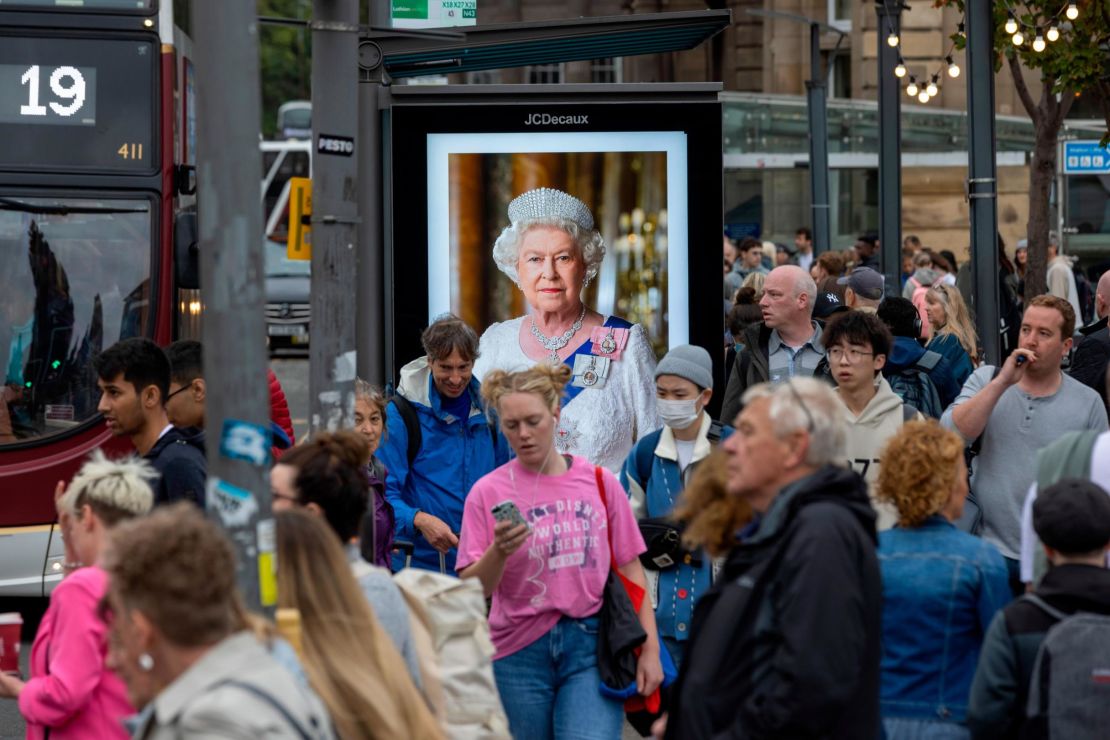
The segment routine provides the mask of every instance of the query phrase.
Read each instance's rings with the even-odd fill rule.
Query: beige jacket
[[[241,631],[221,641],[159,694],[140,716],[140,723],[133,740],[180,740],[204,738],[214,740],[333,740],[335,736],[329,717],[321,701],[310,689],[299,684],[289,671],[276,662],[252,634]]]

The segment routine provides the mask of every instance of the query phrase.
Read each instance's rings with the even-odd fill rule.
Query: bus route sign
[[[1101,146],[1099,140],[1078,140],[1064,142],[1064,174],[1110,174],[1110,149]]]

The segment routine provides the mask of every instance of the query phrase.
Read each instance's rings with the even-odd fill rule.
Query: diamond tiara
[[[544,187],[525,192],[510,202],[507,210],[509,218],[512,223],[523,221],[554,217],[567,219],[574,222],[587,231],[594,228],[594,220],[589,208],[580,200],[560,190]]]

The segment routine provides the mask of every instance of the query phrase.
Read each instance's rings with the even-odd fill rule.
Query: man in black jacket
[[[113,436],[128,436],[138,452],[158,470],[160,477],[153,487],[155,505],[188,499],[203,508],[205,500],[206,464],[202,431],[177,429],[170,424],[165,408],[170,380],[170,364],[163,350],[150,340],[143,338],[131,338],[120,341],[93,359],[101,395],[98,408]]]
[[[1079,342],[1073,356],[1069,374],[1076,379],[1098,392],[1102,398],[1107,399],[1107,407],[1110,412],[1110,397],[1106,392],[1106,383],[1107,369],[1110,364],[1110,328],[1107,323],[1110,318],[1110,270],[1101,276],[1097,286],[1095,300],[1095,310],[1098,321],[1079,330],[1083,337]]]
[[[821,340],[821,326],[812,320],[817,285],[808,273],[793,265],[777,267],[765,278],[764,293],[759,303],[763,321],[746,327],[742,338],[743,348],[738,355],[729,376],[723,400],[721,421],[730,422],[741,410],[741,398],[747,389],[761,382],[777,382],[786,378],[820,376],[832,379]]]
[[[1044,717],[1027,718],[1027,702],[1037,653],[1050,628],[1059,621],[1061,613],[1069,616],[1077,612],[1110,615],[1110,571],[1106,567],[1107,551],[1110,547],[1110,496],[1096,484],[1082,479],[1065,479],[1048,487],[1038,495],[1033,507],[1033,524],[1052,565],[1033,593],[1043,602],[1045,607],[1026,597],[1013,602],[995,616],[986,634],[970,694],[967,723],[976,740],[1048,738]]]
[[[735,433],[721,445],[728,457],[728,492],[747,501],[757,516],[729,557],[714,586],[698,601],[681,676],[674,690],[664,735],[675,740],[780,738],[846,740],[870,740],[880,736],[879,694],[882,593],[876,550],[875,516],[863,481],[856,473],[834,465],[841,457],[846,435],[841,408],[832,388],[815,379],[795,379],[773,386],[766,383],[747,390]]]

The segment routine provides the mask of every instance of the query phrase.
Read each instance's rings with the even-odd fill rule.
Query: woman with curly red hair
[[[968,491],[963,439],[931,420],[905,423],[883,450],[877,496],[897,508],[899,525],[879,534],[883,595],[881,711],[888,740],[926,737],[959,740],[971,738],[965,720],[971,682],[974,676],[982,640],[996,612],[1008,602],[1010,594],[1006,564],[992,545],[957,529],[952,523],[961,515]]]

